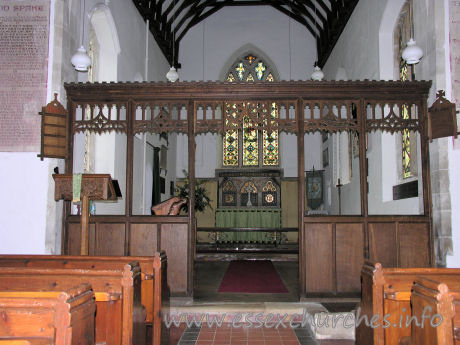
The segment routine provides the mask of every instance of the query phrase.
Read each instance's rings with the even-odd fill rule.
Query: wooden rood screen
[[[188,134],[188,169],[190,180],[190,190],[194,190],[195,164],[195,135],[202,133],[221,133],[241,127],[246,118],[255,129],[271,133],[275,131],[297,134],[298,181],[299,277],[301,295],[334,295],[359,293],[360,285],[359,272],[365,257],[393,266],[428,266],[432,264],[432,243],[429,171],[429,155],[427,141],[427,97],[431,82],[340,81],[336,82],[290,82],[246,84],[213,82],[187,83],[139,83],[65,84],[68,99],[70,136],[68,147],[72,148],[74,134],[86,131],[99,133],[115,131],[126,134],[127,141],[126,168],[125,214],[121,216],[93,216],[90,225],[90,254],[149,255],[158,250],[166,250],[169,264],[168,277],[172,294],[192,295],[193,267],[196,234],[194,208],[194,194],[190,196],[188,217],[172,216],[134,216],[132,211],[133,189],[133,142],[135,134],[148,132],[159,133],[177,132]],[[367,168],[365,160],[360,158],[360,215],[351,217],[337,216],[305,217],[305,169],[304,134],[319,131],[333,133],[353,130],[361,138],[374,131],[399,132],[407,129],[420,132],[421,144],[424,216],[368,216]],[[74,240],[78,241],[78,216],[67,216],[64,251],[71,254]],[[366,140],[359,140],[359,157],[366,157]],[[72,173],[72,151],[66,165],[66,173]],[[109,231],[112,237],[108,240],[103,235]],[[408,116],[404,115],[403,109],[410,109]]]

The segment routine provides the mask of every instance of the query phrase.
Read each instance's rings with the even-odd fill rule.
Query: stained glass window
[[[228,130],[225,134],[223,140],[223,166],[242,166],[247,167],[270,166],[275,166],[279,165],[279,135],[277,130],[273,131],[269,133],[265,130],[261,131],[255,128],[249,116],[245,116],[243,120],[242,128]],[[236,60],[229,70],[225,80],[232,83],[239,81],[252,83],[259,82],[275,82],[273,70],[261,59],[256,55],[251,53],[247,53]],[[227,104],[226,124],[229,125],[229,118],[237,118],[237,104]],[[246,104],[242,104],[243,108],[253,112],[252,116],[257,116],[258,106]],[[275,103],[271,108],[271,117],[274,119],[278,117],[278,110]]]
[[[230,130],[226,132],[224,143],[224,153],[223,151],[224,165],[227,166],[237,166],[238,164],[238,131],[236,130]]]
[[[243,80],[243,77],[245,69],[242,62],[240,62],[235,69],[240,80]]]
[[[264,74],[264,72],[266,69],[266,68],[263,63],[264,62],[259,62],[257,66],[254,69],[257,75],[257,77],[260,81],[261,80]]]
[[[411,26],[411,22],[409,16],[409,4],[407,1],[401,10],[401,11],[394,34],[394,40],[399,43],[396,47],[395,55],[397,59],[394,63],[399,64],[399,79],[402,81],[406,81],[415,79],[413,66],[407,65],[406,61],[402,58],[402,53],[406,46],[406,45],[410,38]],[[404,129],[401,134],[401,158],[402,167],[401,171],[403,179],[415,176],[416,174],[416,148],[414,138],[408,129]],[[410,105],[403,105],[401,109],[401,118],[405,120],[410,119]]]
[[[270,133],[264,129],[263,134],[263,165],[275,166],[279,164],[279,157],[278,136],[278,132],[279,131],[275,130]],[[271,110],[271,118],[278,118],[278,111],[275,103],[273,103]]]
[[[223,166],[238,166],[238,156],[239,158],[238,149],[238,130],[236,129],[234,130],[228,130],[225,134],[223,142]],[[236,104],[227,104],[226,107],[227,107],[226,112],[227,112],[226,125],[229,125],[229,121],[228,117],[236,118],[237,114]]]
[[[404,129],[402,132],[402,168],[403,178],[407,178],[412,176],[411,169],[411,146],[410,133],[408,129]],[[407,63],[402,59],[400,70],[400,80],[404,81],[408,80],[408,70]],[[402,119],[409,119],[409,110],[407,105],[402,105]]]
[[[254,127],[248,116],[246,116],[243,121],[243,166],[259,166],[258,155],[259,150],[258,147],[258,131]]]
[[[265,81],[274,82],[275,80],[273,72],[269,66],[259,57],[254,54],[250,53],[237,59],[237,60],[231,67],[227,74],[226,81],[231,82],[239,81],[254,82],[263,82]]]

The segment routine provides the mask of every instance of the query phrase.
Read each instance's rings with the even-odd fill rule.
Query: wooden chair
[[[83,284],[73,288],[63,291],[0,291],[0,345],[24,345],[29,344],[40,345],[44,344],[65,345],[95,345],[95,314],[96,306],[93,292],[89,284]],[[32,284],[28,288],[36,288]]]
[[[438,268],[382,268],[381,264],[366,260],[361,272],[362,294],[357,317],[356,322],[361,321],[357,327],[356,332],[356,345],[363,345],[371,344],[378,345],[397,345],[402,338],[410,337],[411,333],[411,328],[409,324],[406,328],[405,320],[411,317],[410,297],[413,284],[418,277],[424,277],[454,284],[460,280],[460,269]],[[366,325],[366,319],[370,324],[373,316],[374,318],[374,327]],[[400,322],[402,316],[403,322]]]
[[[139,263],[126,264],[123,268],[105,269],[98,270],[94,269],[50,268],[6,267],[0,267],[0,290],[27,291],[32,287],[37,290],[44,291],[59,291],[68,289],[78,284],[85,283],[90,283],[95,294],[97,312],[95,322],[97,343],[104,342],[108,345],[128,345],[145,343],[145,309],[141,306],[140,293],[141,287],[140,282],[141,277]]]
[[[168,330],[163,327],[161,318],[162,308],[167,307],[169,303],[169,289],[167,283],[167,258],[165,252],[161,251],[152,256],[133,257],[97,256],[73,256],[51,255],[0,255],[0,267],[32,267],[55,268],[73,268],[94,269],[98,270],[103,269],[110,269],[116,267],[122,267],[126,264],[134,261],[138,262],[141,269],[141,302],[146,310],[146,324],[152,325],[152,345],[160,345],[162,334],[167,337]]]

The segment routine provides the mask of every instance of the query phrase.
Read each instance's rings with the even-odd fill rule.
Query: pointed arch
[[[406,0],[394,0],[392,1],[388,1],[382,16],[379,29],[379,60],[380,80],[393,80],[394,76],[394,30],[396,25],[402,8]]]
[[[89,12],[90,21],[99,44],[99,54],[98,58],[99,62],[99,69],[97,79],[99,81],[117,81],[117,66],[118,56],[121,51],[118,34],[114,20],[110,10],[108,6],[102,3],[98,3]]]
[[[279,73],[274,62],[270,59],[268,55],[264,53],[261,49],[255,46],[254,44],[249,43],[244,45],[235,51],[227,60],[224,64],[219,75],[219,80],[225,81],[229,70],[238,58],[245,56],[250,53],[256,55],[268,65],[270,65],[273,76],[275,80],[280,80]]]

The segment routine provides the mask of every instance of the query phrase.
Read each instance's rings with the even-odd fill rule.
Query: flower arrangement
[[[206,189],[203,185],[203,182],[198,179],[195,179],[195,212],[202,212],[208,207],[212,208],[210,204],[211,200]],[[184,171],[184,174],[186,177],[183,184],[178,185],[176,188],[177,196],[189,198],[189,179],[188,172]]]

